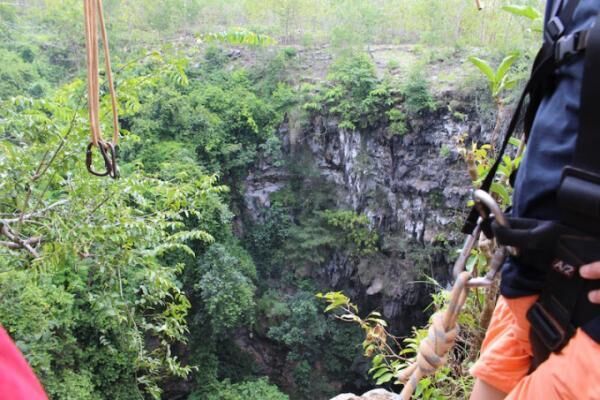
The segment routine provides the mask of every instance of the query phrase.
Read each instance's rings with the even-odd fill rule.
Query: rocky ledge
[[[366,393],[362,396],[358,396],[353,394],[341,394],[330,400],[399,400],[401,399],[400,395],[392,393],[382,389],[376,389]]]

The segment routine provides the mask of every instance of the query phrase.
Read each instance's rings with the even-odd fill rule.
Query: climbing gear
[[[600,238],[557,222],[514,218],[509,218],[511,229],[493,224],[493,229],[497,242],[518,247],[522,254],[518,261],[527,266],[548,273],[540,298],[528,312],[528,318],[532,327],[531,341],[534,349],[534,368],[540,365],[553,352],[560,351],[569,341],[578,327],[600,315],[600,305],[591,304],[586,294],[591,290],[600,289],[600,282],[584,280],[578,273],[578,267],[600,259]]]
[[[89,113],[91,132],[91,141],[87,148],[86,155],[86,167],[91,174],[98,176],[109,176],[114,179],[118,178],[119,174],[116,155],[116,149],[119,137],[118,114],[117,100],[113,81],[108,42],[103,10],[102,0],[84,0],[84,6],[87,59],[88,93]],[[112,142],[103,140],[100,123],[100,103],[98,45],[98,23],[101,31],[104,52],[106,73],[110,94],[113,119],[113,135]],[[94,147],[98,148],[104,163],[105,170],[100,172],[94,170],[92,166],[93,160],[92,152]]]
[[[99,177],[108,176],[112,177],[113,179],[118,177],[118,169],[116,157],[116,148],[112,143],[100,141],[98,145],[99,152],[102,156],[104,162],[105,170],[104,172],[98,172],[93,169],[93,150],[94,143],[90,142],[87,147],[86,154],[86,166],[89,172],[94,175]]]
[[[530,97],[530,103],[525,113],[524,126],[526,140],[530,131],[538,108],[543,98],[554,90],[554,76],[556,69],[578,54],[585,54],[581,99],[580,126],[572,164],[564,168],[557,196],[558,207],[560,211],[560,221],[546,221],[508,217],[508,224],[499,224],[497,217],[491,227],[491,233],[499,244],[519,249],[517,260],[521,264],[548,274],[540,298],[528,312],[528,318],[532,326],[531,342],[534,348],[533,370],[547,359],[551,352],[560,351],[570,340],[577,328],[600,315],[600,306],[590,303],[587,297],[588,291],[600,288],[600,282],[587,281],[579,276],[578,269],[581,265],[600,260],[600,159],[597,154],[600,144],[600,114],[596,109],[600,99],[600,15],[593,28],[565,35],[565,27],[570,21],[580,0],[571,0],[566,3],[557,1],[546,29],[545,42],[536,59],[531,77],[524,90],[511,121],[497,159],[484,180],[481,189],[489,191],[506,147],[518,124],[526,97]],[[480,210],[476,205],[471,211],[463,230],[467,235],[476,232]]]
[[[552,90],[554,72],[559,66],[568,61],[569,57],[586,49],[590,31],[577,32],[566,37],[564,35],[565,31],[564,27],[566,23],[571,21],[575,10],[581,0],[570,0],[559,13],[556,9],[549,23],[548,31],[554,32],[550,36],[545,37],[545,41],[535,59],[531,75],[518,101],[517,106],[510,121],[496,160],[489,170],[481,185],[480,189],[484,191],[489,192],[509,142],[521,120],[527,98],[530,102],[524,114],[524,133],[527,140],[537,110],[545,94]],[[463,228],[463,233],[471,234],[475,228],[480,212],[473,206]],[[574,35],[578,35],[580,39],[568,39]],[[576,47],[567,47],[572,42]],[[556,1],[558,5],[563,2]]]
[[[494,199],[486,192],[477,189],[474,194],[474,200],[481,213],[477,226],[473,234],[468,236],[453,269],[455,280],[450,296],[449,304],[446,308],[434,314],[427,336],[420,344],[418,353],[415,361],[400,373],[397,379],[405,385],[401,394],[402,400],[409,400],[416,389],[419,381],[425,376],[430,375],[447,362],[447,354],[454,344],[458,333],[457,319],[465,303],[471,288],[488,287],[492,285],[508,251],[504,246],[498,246],[490,262],[489,271],[485,276],[473,278],[471,272],[465,271],[467,261],[483,230],[483,225],[495,221],[508,229],[508,221]]]
[[[418,353],[415,362],[401,372],[397,379],[405,384],[400,396],[404,400],[409,400],[416,389],[419,382],[423,377],[433,374],[436,370],[445,364],[447,360],[447,355],[449,351],[453,346],[458,333],[457,319],[467,299],[469,287],[468,283],[471,278],[470,272],[461,272],[458,277],[451,292],[449,305],[445,310],[437,312],[432,318],[432,323],[428,331],[428,335],[420,344]]]
[[[480,214],[477,225],[473,233],[468,235],[453,269],[454,278],[458,279],[459,276],[465,269],[467,261],[476,245],[482,232],[488,229],[483,227],[489,225],[494,219],[500,225],[509,229],[509,224],[507,219],[494,199],[487,193],[481,190],[476,190],[473,195],[477,210]],[[514,249],[510,247],[499,246],[495,251],[490,262],[489,270],[485,276],[470,279],[466,286],[473,288],[480,287],[489,287],[491,286],[505,259],[508,252],[515,253]]]

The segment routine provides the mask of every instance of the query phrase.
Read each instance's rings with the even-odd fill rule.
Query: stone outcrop
[[[331,399],[332,400],[401,400],[401,397],[397,394],[392,393],[382,389],[376,389],[371,391],[370,391],[361,396],[359,396],[352,394],[341,394]]]
[[[449,265],[447,244],[457,241],[460,236],[457,227],[469,195],[471,184],[457,146],[457,139],[462,135],[475,136],[480,128],[457,119],[441,105],[438,110],[412,122],[410,132],[405,135],[388,138],[384,127],[368,132],[339,129],[338,121],[320,116],[314,118],[308,127],[299,132],[292,128],[293,122],[283,125],[280,132],[285,158],[301,155],[333,189],[340,208],[350,209],[366,215],[382,239],[382,251],[376,255],[358,259],[347,254],[335,253],[314,273],[324,287],[344,291],[356,301],[370,309],[379,308],[387,319],[394,321],[395,330],[406,333],[413,324],[420,324],[424,318],[421,310],[428,305],[430,286],[414,283],[423,280],[425,273],[443,283],[448,280]],[[247,212],[254,218],[259,219],[262,212],[271,205],[270,195],[283,187],[289,179],[288,171],[264,159],[246,179],[244,196]],[[448,101],[441,97],[438,102]]]

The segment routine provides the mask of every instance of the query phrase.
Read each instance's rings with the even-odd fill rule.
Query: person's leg
[[[549,400],[600,400],[600,345],[593,340],[581,330],[578,330],[575,336],[560,353],[551,355],[549,359],[545,362],[532,374],[523,379],[519,383],[507,396],[505,400],[534,400],[538,399]]]
[[[473,390],[470,397],[470,400],[503,400],[507,395],[507,393],[502,392],[490,385],[484,382],[483,380],[477,379],[474,385]]]

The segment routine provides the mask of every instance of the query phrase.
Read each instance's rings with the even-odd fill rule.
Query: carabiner
[[[510,228],[509,222],[504,213],[501,209],[498,204],[490,194],[482,190],[476,190],[473,195],[475,203],[475,205],[483,219],[492,218],[505,228]],[[507,249],[512,256],[518,256],[518,251],[515,247],[508,246]],[[483,206],[487,207],[490,213],[487,213]]]
[[[120,174],[117,162],[116,149],[116,148],[113,143],[108,142],[106,144],[110,153],[110,164],[111,166],[109,176],[114,179],[120,178]]]
[[[99,141],[97,146],[102,156],[105,168],[104,172],[98,172],[93,169],[93,151],[94,143],[89,143],[86,152],[86,166],[88,171],[93,175],[101,177],[108,176],[114,179],[119,178],[119,172],[116,157],[116,150],[113,144],[107,142]]]
[[[509,222],[497,203],[489,193],[477,189],[474,194],[474,201],[481,215],[477,222],[476,227],[472,234],[467,237],[460,254],[453,268],[453,276],[457,279],[461,272],[465,270],[467,261],[476,245],[482,232],[482,225],[485,220],[489,218],[493,218],[500,224],[509,228]],[[512,254],[517,252],[512,248],[507,248],[500,246],[494,252],[489,265],[489,270],[485,276],[470,279],[467,284],[468,287],[490,287],[504,262],[508,251]],[[482,207],[487,207],[487,211]]]
[[[479,218],[476,226],[472,234],[468,235],[464,243],[458,258],[454,265],[453,272],[453,276],[456,280],[461,273],[465,271],[467,261],[479,238],[481,232],[481,228],[482,218]]]

